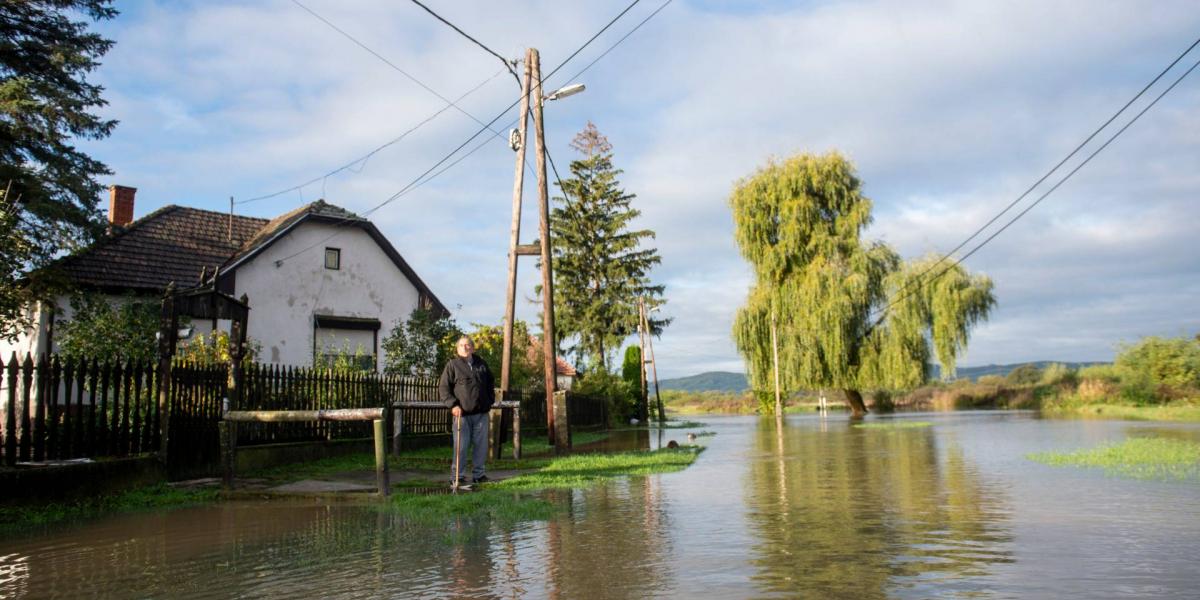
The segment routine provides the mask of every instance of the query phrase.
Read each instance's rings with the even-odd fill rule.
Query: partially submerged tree
[[[755,280],[745,305],[737,312],[733,330],[735,343],[746,361],[752,389],[769,391],[773,385],[771,328],[774,321],[779,345],[780,385],[787,392],[808,389],[842,389],[856,417],[866,412],[861,389],[903,389],[918,386],[929,377],[929,359],[937,359],[945,376],[953,376],[956,357],[965,349],[971,326],[986,318],[994,302],[991,280],[948,263],[933,267],[933,258],[906,263],[884,243],[863,240],[861,234],[871,221],[871,201],[865,197],[851,163],[836,152],[820,156],[802,154],[780,162],[773,162],[737,184],[731,197],[736,238],[743,256],[753,265]],[[773,412],[773,404],[763,402],[762,411]]]
[[[96,177],[112,173],[107,167],[74,146],[74,139],[100,139],[108,136],[117,122],[101,118],[92,111],[106,104],[101,96],[102,88],[85,80],[112,45],[112,41],[88,30],[88,21],[79,19],[82,15],[96,21],[109,19],[118,14],[109,0],[26,0],[0,2],[0,187],[5,197],[4,243],[0,244],[0,307],[0,337],[12,338],[26,325],[21,308],[36,296],[39,283],[23,280],[32,269],[43,265],[64,251],[88,244],[103,230],[103,220],[95,204],[102,187]]]
[[[554,257],[556,327],[561,340],[575,336],[576,358],[586,357],[589,364],[606,371],[610,369],[610,355],[626,337],[636,332],[638,321],[638,299],[645,297],[648,309],[661,305],[664,286],[650,284],[649,271],[661,261],[655,248],[645,247],[644,243],[656,235],[650,229],[631,230],[630,225],[641,213],[630,205],[636,195],[625,192],[617,178],[623,172],[613,166],[612,146],[591,122],[573,139],[572,146],[583,156],[569,165],[573,176],[562,182],[563,197],[554,198],[560,205],[553,209],[551,217]],[[659,335],[670,319],[651,320],[652,332]]]

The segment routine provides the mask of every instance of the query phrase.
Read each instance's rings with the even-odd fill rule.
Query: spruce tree
[[[577,364],[585,363],[608,372],[611,354],[625,338],[637,331],[639,297],[645,297],[648,308],[662,305],[664,286],[652,284],[649,277],[650,269],[661,261],[656,249],[644,246],[644,242],[655,237],[653,230],[630,228],[641,212],[630,205],[636,196],[623,190],[617,177],[623,172],[613,166],[612,146],[590,121],[570,145],[583,156],[570,164],[572,176],[560,183],[564,196],[555,198],[556,205],[551,216],[554,261],[556,326],[561,340],[571,340]],[[669,319],[651,319],[651,328],[656,335],[669,323]]]
[[[96,200],[102,189],[96,177],[112,173],[101,163],[74,146],[75,139],[101,139],[108,136],[117,122],[99,117],[91,111],[106,104],[101,95],[102,87],[89,83],[85,77],[99,65],[98,59],[112,47],[112,41],[88,30],[88,18],[96,21],[109,19],[118,14],[109,0],[27,0],[0,2],[0,189],[12,227],[2,233],[10,238],[0,245],[0,286],[8,290],[36,290],[36,282],[22,281],[29,269],[43,265],[64,251],[88,244],[104,229]],[[0,295],[0,337],[11,337],[17,330],[22,305],[30,299],[30,293],[7,293]]]

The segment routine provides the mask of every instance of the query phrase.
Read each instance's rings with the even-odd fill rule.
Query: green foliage
[[[1038,383],[1043,377],[1042,371],[1037,366],[1030,364],[1026,364],[1018,367],[1012,371],[1006,376],[1005,381],[1011,385],[1033,385]]]
[[[1038,383],[1042,385],[1065,385],[1072,386],[1078,383],[1078,373],[1061,363],[1052,363],[1042,371],[1040,379]]]
[[[929,359],[937,359],[945,376],[953,376],[955,359],[965,348],[971,326],[986,317],[994,303],[991,280],[969,274],[958,265],[941,264],[932,272],[934,257],[904,263],[892,249],[882,243],[863,241],[861,234],[871,221],[871,205],[850,162],[836,152],[821,156],[801,154],[781,162],[773,161],[736,185],[730,199],[739,249],[754,269],[755,281],[744,306],[737,313],[733,330],[735,342],[746,363],[752,389],[773,390],[771,330],[774,321],[778,338],[781,386],[788,392],[806,389],[911,389],[927,379]],[[881,322],[871,319],[877,312],[886,315]],[[773,413],[773,399],[763,407]]]
[[[321,362],[318,366],[329,369],[336,373],[358,373],[375,371],[375,358],[362,344],[358,344],[352,351],[346,343],[340,348],[328,350],[319,357]]]
[[[20,207],[12,196],[10,189],[0,189],[0,233],[0,265],[0,339],[15,339],[21,331],[32,325],[26,309],[35,298],[28,286],[18,284],[17,280],[34,258],[34,246],[19,226]]]
[[[101,139],[108,136],[117,122],[100,118],[92,111],[107,104],[101,96],[102,88],[85,80],[113,42],[88,31],[88,20],[108,20],[117,14],[108,0],[0,1],[0,141],[0,188],[5,190],[4,242],[0,244],[0,317],[0,337],[13,337],[25,324],[19,311],[41,284],[26,279],[24,274],[61,254],[89,243],[104,229],[96,199],[103,189],[96,178],[112,171],[77,148],[77,139]]]
[[[1200,479],[1200,444],[1191,441],[1156,437],[1146,438],[1130,438],[1118,443],[1105,445],[1093,449],[1067,453],[1051,452],[1029,454],[1027,459],[1053,466],[1070,466],[1102,469],[1109,475],[1143,479]]]
[[[230,359],[230,340],[228,332],[222,330],[218,330],[205,334],[201,334],[192,339],[180,342],[177,349],[176,356],[185,361],[204,364],[221,363],[228,363]],[[256,363],[261,353],[261,343],[247,337],[242,362],[246,364]]]
[[[109,495],[104,495],[71,502],[45,503],[0,507],[0,533],[21,532],[35,529],[58,523],[94,518],[106,515],[185,507],[206,504],[217,500],[220,491],[214,488],[176,488],[161,483]]]
[[[1188,337],[1168,338],[1150,336],[1123,348],[1116,358],[1115,365],[1122,374],[1124,379],[1133,379],[1147,385],[1195,386],[1200,385],[1200,341]]]
[[[60,352],[64,357],[143,362],[154,361],[157,347],[156,338],[160,308],[159,303],[131,296],[112,301],[102,296],[93,294],[81,295],[72,298],[70,302],[74,313],[72,319],[56,323],[56,337]]]
[[[996,386],[1001,385],[1005,383],[1005,378],[999,375],[990,374],[981,376],[978,378],[977,383],[981,385]]]
[[[544,389],[544,355],[541,342],[530,336],[527,323],[521,320],[515,320],[513,329],[512,356],[510,379],[510,389]],[[503,351],[503,325],[487,325],[475,323],[473,332],[469,334],[475,344],[476,354],[486,362],[496,380],[497,387],[500,383],[502,357]]]
[[[613,167],[612,147],[590,122],[575,138],[571,145],[584,156],[569,165],[573,176],[561,182],[564,197],[556,197],[551,219],[554,259],[554,287],[557,331],[562,340],[574,337],[576,358],[586,357],[587,363],[605,371],[610,368],[610,353],[638,328],[638,298],[645,298],[648,310],[661,305],[664,286],[650,284],[650,269],[661,261],[656,249],[642,246],[655,235],[652,230],[630,230],[631,224],[641,213],[630,205],[635,196],[622,190],[617,177],[622,171]],[[660,334],[670,319],[650,319],[653,334]]]
[[[589,395],[604,398],[609,404],[609,412],[611,424],[623,424],[636,417],[638,413],[638,398],[640,394],[640,381],[636,380],[632,383],[625,379],[603,370],[593,369],[582,376],[573,388],[573,392],[583,395]]]
[[[455,355],[454,345],[461,332],[454,320],[448,316],[441,316],[429,309],[419,308],[413,310],[406,321],[396,323],[389,334],[380,342],[385,355],[384,372],[390,375],[412,375],[426,377],[437,377],[443,365]]]
[[[621,370],[621,375],[622,379],[631,385],[641,386],[641,379],[643,371],[642,355],[640,346],[631,346],[626,348],[623,359]]]
[[[1096,380],[1105,381],[1111,383],[1118,383],[1121,379],[1120,374],[1115,365],[1109,364],[1101,364],[1099,365],[1092,365],[1079,369],[1078,376],[1080,380]]]

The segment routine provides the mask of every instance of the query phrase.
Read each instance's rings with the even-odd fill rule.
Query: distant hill
[[[1005,376],[1016,368],[1027,364],[1031,364],[1041,369],[1056,363],[1062,364],[1073,370],[1088,366],[1108,363],[1096,362],[1039,361],[997,365],[993,364],[989,365],[970,367],[960,367],[956,369],[956,379],[966,379],[977,380],[980,376],[991,375]],[[932,377],[936,380],[940,377],[940,369],[935,364]]]
[[[730,372],[712,371],[686,377],[660,380],[659,384],[662,390],[707,391],[741,392],[748,389],[746,374]]]
[[[660,380],[660,387],[664,390],[742,392],[749,388],[745,374],[731,372],[713,371],[685,377]],[[1072,369],[1107,363],[1095,362],[1034,361],[1030,362],[996,365],[995,364],[971,367],[958,367],[955,378],[977,380],[980,376],[989,375],[1005,376],[1010,372],[1020,366],[1031,363],[1041,369],[1053,363],[1061,363]],[[934,381],[940,377],[938,366],[934,365],[933,374]]]

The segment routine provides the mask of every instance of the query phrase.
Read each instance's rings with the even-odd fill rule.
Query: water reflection
[[[932,589],[968,594],[983,591],[970,581],[987,574],[990,566],[1011,561],[1008,500],[1003,489],[988,484],[953,444],[941,449],[932,429],[863,430],[842,422],[823,427],[813,421],[791,422],[779,430],[773,420],[761,420],[754,443],[757,454],[745,474],[748,521],[759,539],[752,549],[757,572],[752,578],[761,592],[795,594],[799,589],[818,597],[851,598],[883,598],[898,595],[928,596]]]

